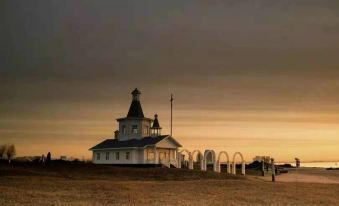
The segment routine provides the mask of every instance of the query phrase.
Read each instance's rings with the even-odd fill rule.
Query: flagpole
[[[173,123],[172,125],[173,119],[173,102],[174,98],[173,100],[173,94],[171,94],[171,100],[170,98],[171,106],[171,121],[170,119],[171,123],[170,134],[172,137],[172,127]]]

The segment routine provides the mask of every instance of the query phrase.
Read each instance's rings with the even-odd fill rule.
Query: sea
[[[300,166],[303,167],[310,167],[327,168],[339,168],[339,161],[337,162],[301,162]],[[287,164],[291,164],[293,166],[297,165],[296,164],[295,162],[289,162],[291,163],[286,163]],[[285,163],[277,163],[280,164],[285,164]]]

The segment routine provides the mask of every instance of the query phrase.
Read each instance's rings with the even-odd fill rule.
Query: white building
[[[132,100],[127,117],[117,119],[119,126],[119,130],[115,131],[114,139],[107,139],[90,149],[93,153],[92,161],[96,164],[162,164],[169,167],[170,165],[177,166],[177,158],[178,148],[182,146],[172,137],[169,135],[161,135],[161,129],[157,114],[154,115],[154,119],[144,117],[139,97],[141,93],[137,88],[132,93]]]

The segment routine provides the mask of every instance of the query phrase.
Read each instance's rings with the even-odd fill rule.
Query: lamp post
[[[262,162],[262,170],[261,168],[262,172],[262,176],[265,176],[265,157],[262,157],[261,161],[262,159],[261,164]]]
[[[275,182],[275,171],[274,158],[271,158],[272,174],[272,182]]]

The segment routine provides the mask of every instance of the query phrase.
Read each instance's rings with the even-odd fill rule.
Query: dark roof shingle
[[[127,117],[140,118],[144,118],[144,116],[140,101],[136,100],[133,100],[131,104],[128,112]]]
[[[98,149],[113,148],[121,148],[140,147],[144,147],[148,145],[153,145],[169,136],[167,135],[160,135],[162,136],[152,137],[145,137],[141,139],[134,139],[123,141],[119,141],[116,139],[108,139],[89,149],[92,150]]]

